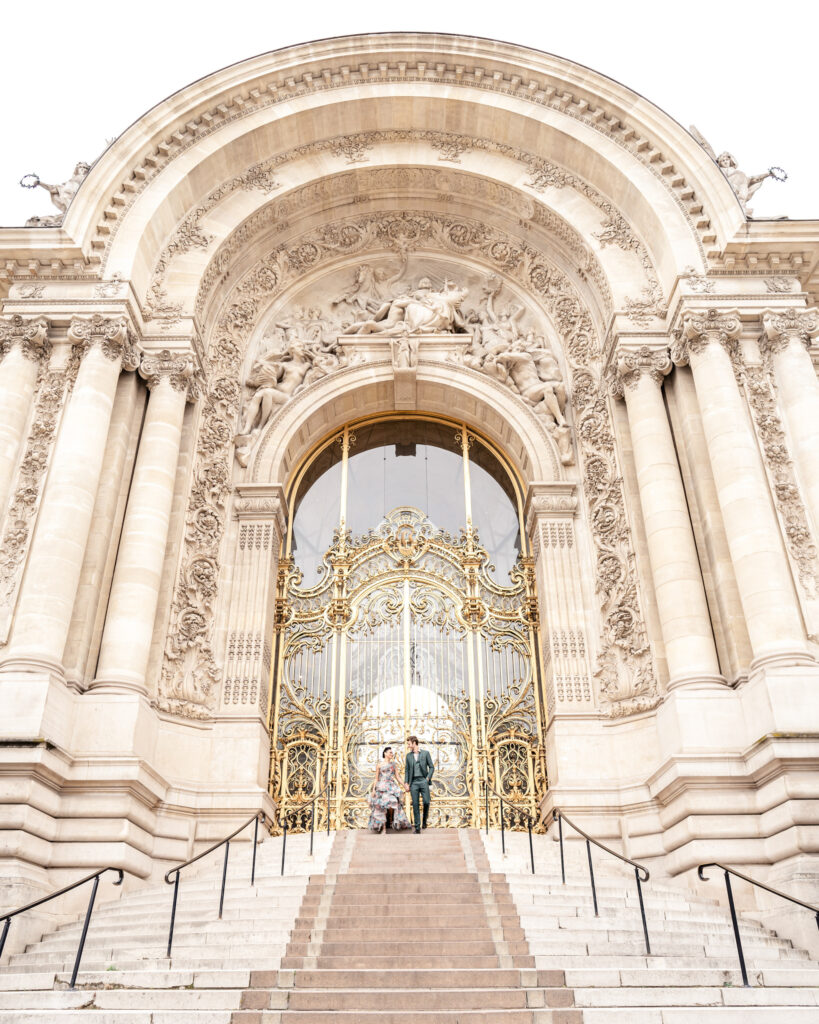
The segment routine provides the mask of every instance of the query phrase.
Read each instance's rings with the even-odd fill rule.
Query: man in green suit
[[[409,748],[405,764],[405,789],[411,793],[413,811],[414,829],[416,834],[420,834],[422,827],[426,829],[430,803],[430,786],[434,773],[434,766],[430,754],[425,750],[419,750],[419,739],[415,736],[410,736],[408,740]],[[423,801],[423,824],[421,824],[420,805]]]

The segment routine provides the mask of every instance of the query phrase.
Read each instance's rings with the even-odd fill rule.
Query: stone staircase
[[[249,886],[250,850],[232,846],[223,920],[217,920],[222,857],[210,857],[198,875],[183,875],[172,957],[165,957],[172,887],[148,887],[96,908],[76,989],[67,988],[82,922],[62,927],[0,965],[0,1023],[141,1024],[345,1024],[404,1024],[411,1015],[438,1024],[819,1024],[819,967],[785,941],[751,922],[742,923],[742,932],[752,989],[742,989],[729,917],[712,899],[653,879],[644,888],[653,955],[646,957],[633,876],[619,877],[611,866],[598,866],[599,918],[593,916],[584,850],[573,846],[565,886],[560,883],[558,849],[547,837],[536,837],[537,876],[530,873],[525,835],[507,835],[507,856],[501,854],[499,836],[468,830],[430,830],[422,835],[349,832],[316,836],[315,856],[308,857],[308,836],[289,836],[286,876],[280,878],[281,838],[268,839],[259,849],[256,886]]]

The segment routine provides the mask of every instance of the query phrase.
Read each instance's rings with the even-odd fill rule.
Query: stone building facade
[[[318,451],[337,451],[344,467],[364,424],[416,424],[460,440],[468,477],[475,445],[507,467],[521,526],[515,586],[476,582],[481,558],[467,505],[461,539],[434,540],[436,522],[375,516],[369,525],[395,573],[438,549],[438,569],[457,548],[465,577],[451,626],[461,637],[484,628],[493,599],[529,659],[531,730],[528,767],[510,789],[499,751],[527,722],[510,718],[492,734],[472,717],[474,760],[464,776],[467,806],[485,782],[528,795],[545,814],[555,805],[674,876],[707,858],[748,866],[794,891],[817,895],[819,716],[819,385],[814,364],[819,231],[813,222],[752,220],[746,204],[760,182],[711,152],[664,113],[618,83],[562,59],[501,42],[418,33],[329,39],[257,57],[200,80],[155,107],[53,195],[61,214],[0,232],[0,516],[1,859],[15,905],[82,869],[112,863],[145,878],[285,794],[279,730],[286,631],[312,608],[341,646],[357,607],[338,589],[362,544],[340,524],[332,537],[326,606],[299,575],[293,540],[296,489]],[[330,728],[298,771],[313,773],[302,793],[346,778],[340,725],[349,708],[336,675],[333,710],[305,709]],[[477,705],[489,699],[486,679],[470,661]]]

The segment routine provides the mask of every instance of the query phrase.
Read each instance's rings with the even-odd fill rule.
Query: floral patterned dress
[[[404,791],[396,779],[396,763],[382,760],[379,766],[380,770],[378,778],[370,797],[371,814],[368,823],[368,828],[374,832],[379,832],[386,822],[388,811],[393,811],[392,826],[394,830],[405,830],[411,827],[403,806]]]

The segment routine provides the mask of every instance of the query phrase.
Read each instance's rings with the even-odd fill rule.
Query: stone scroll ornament
[[[383,212],[323,226],[272,251],[237,284],[220,313],[210,340],[207,358],[207,385],[199,431],[181,560],[173,601],[157,704],[166,711],[192,717],[209,717],[221,674],[214,652],[214,612],[229,491],[234,436],[238,427],[252,427],[247,406],[240,421],[242,391],[239,380],[246,344],[259,318],[282,289],[306,272],[343,255],[408,250],[444,251],[480,260],[496,274],[512,278],[544,304],[562,337],[571,377],[571,401],[596,554],[596,586],[602,623],[596,672],[603,711],[612,718],[636,713],[658,705],[660,693],[640,605],[634,552],[626,514],[607,391],[603,381],[600,348],[591,317],[566,276],[549,264],[537,248],[484,224],[469,219],[405,212]],[[319,372],[322,376],[341,366],[341,358],[321,341],[320,316],[311,319],[319,334],[309,344],[328,357]],[[315,365],[297,337],[295,355],[288,337],[289,349],[278,357],[284,362]],[[283,406],[299,385],[284,396]],[[280,370],[273,370],[278,385]]]

